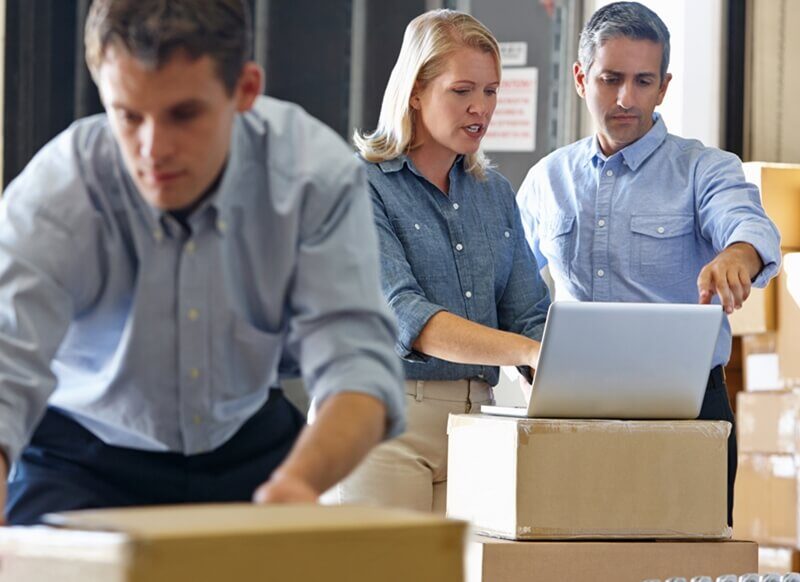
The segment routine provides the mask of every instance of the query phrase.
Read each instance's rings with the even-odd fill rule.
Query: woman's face
[[[418,147],[418,153],[437,150],[454,155],[476,153],[486,132],[496,106],[498,89],[500,81],[496,63],[491,54],[470,48],[460,48],[447,58],[444,71],[423,89],[414,91],[409,104],[415,111],[415,136],[414,145]]]

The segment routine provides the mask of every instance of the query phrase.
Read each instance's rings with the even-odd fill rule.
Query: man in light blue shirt
[[[532,168],[517,195],[524,226],[540,268],[548,267],[556,288],[555,299],[569,297],[583,301],[606,301],[704,303],[719,300],[728,315],[741,306],[753,285],[763,287],[777,272],[780,261],[779,233],[762,209],[758,188],[746,182],[737,156],[668,134],[663,119],[653,111],[662,101],[669,85],[669,33],[658,15],[636,2],[615,2],[596,11],[581,34],[579,61],[573,71],[578,94],[584,99],[598,129],[596,135],[555,151]],[[726,318],[715,349],[709,383],[699,418],[733,421],[722,369],[731,354],[731,330]],[[729,441],[729,523],[731,519],[736,465],[735,428]]]
[[[242,0],[95,0],[86,27],[87,60],[106,108],[106,114],[78,121],[44,148],[9,187],[0,206],[0,499],[4,500],[6,467],[14,462],[9,482],[7,512],[10,523],[32,523],[46,512],[89,507],[256,499],[260,501],[311,501],[349,472],[374,444],[403,430],[404,417],[400,367],[392,349],[396,330],[379,288],[377,243],[363,169],[342,140],[296,106],[261,97],[262,71],[251,61],[247,3]],[[286,352],[299,362],[308,389],[319,405],[315,423],[310,427],[276,387],[279,361]]]

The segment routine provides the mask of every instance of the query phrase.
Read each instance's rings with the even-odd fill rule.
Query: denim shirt
[[[499,367],[452,363],[416,352],[412,345],[430,318],[442,310],[492,328],[518,333],[540,341],[549,301],[549,293],[539,275],[533,255],[525,240],[513,189],[505,178],[490,169],[482,182],[465,171],[462,157],[457,158],[449,174],[450,186],[447,196],[421,175],[408,157],[403,156],[379,164],[367,163],[367,177],[372,197],[379,240],[383,292],[398,320],[399,334],[395,350],[403,358],[406,379],[435,380],[483,379],[494,386],[498,381]]]
[[[697,278],[702,268],[727,246],[740,241],[753,245],[765,264],[753,284],[762,288],[777,272],[780,261],[779,231],[764,213],[757,187],[746,182],[740,161],[735,155],[669,134],[659,114],[654,115],[654,126],[641,138],[610,157],[603,155],[594,136],[552,152],[532,168],[519,191],[518,201],[531,245],[541,268],[548,265],[555,284],[557,300],[565,296],[584,301],[698,303]],[[730,357],[731,329],[726,316],[715,349],[712,366],[724,365]]]

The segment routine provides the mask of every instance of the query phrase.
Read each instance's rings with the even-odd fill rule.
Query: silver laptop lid
[[[545,328],[538,368],[534,378],[534,387],[527,414],[534,417],[649,419],[695,419],[700,411],[723,315],[720,305],[578,302],[557,302],[551,305]]]

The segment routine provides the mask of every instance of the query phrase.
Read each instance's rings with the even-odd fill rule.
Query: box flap
[[[460,523],[436,516],[403,510],[349,506],[323,506],[312,504],[260,505],[243,503],[197,505],[161,506],[75,511],[47,515],[44,519],[49,525],[74,530],[120,532],[133,539],[195,538],[236,534],[261,534],[333,530],[354,530],[428,527],[438,524],[464,526]]]

